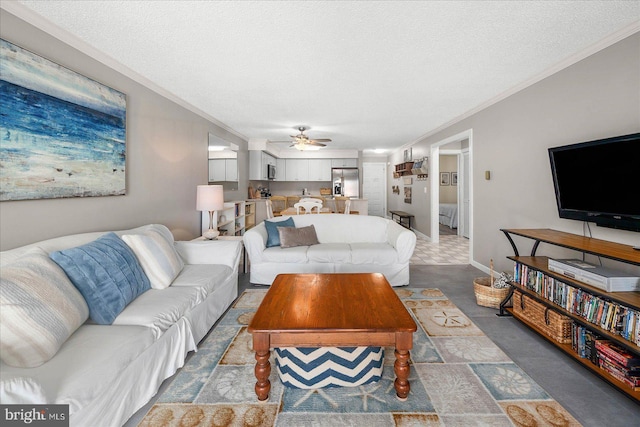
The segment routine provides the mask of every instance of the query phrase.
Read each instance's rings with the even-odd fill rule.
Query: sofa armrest
[[[175,241],[175,247],[178,253],[186,264],[220,264],[228,266],[232,269],[236,267],[240,257],[242,246],[241,241],[230,241],[214,240],[212,241]]]
[[[247,254],[251,263],[254,264],[262,263],[262,254],[266,248],[266,244],[268,236],[264,223],[260,223],[243,234],[243,240]]]
[[[387,242],[395,248],[398,253],[398,261],[401,263],[409,262],[413,254],[416,243],[416,237],[415,233],[401,226],[393,221],[389,221],[387,229]]]

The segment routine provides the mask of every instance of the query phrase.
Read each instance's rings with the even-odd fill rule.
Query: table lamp
[[[210,240],[216,239],[219,235],[219,231],[213,227],[213,216],[215,211],[224,209],[224,204],[223,185],[197,185],[197,210],[202,211],[209,211],[209,229],[203,233],[203,238]]]

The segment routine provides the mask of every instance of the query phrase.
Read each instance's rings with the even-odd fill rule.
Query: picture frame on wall
[[[450,173],[448,172],[441,172],[440,175],[440,185],[443,186],[449,186],[450,184]]]
[[[458,183],[458,173],[456,172],[451,172],[451,185],[456,186]]]
[[[3,139],[1,152],[3,173],[0,179],[1,186],[0,201],[126,195],[126,95],[121,92],[0,38],[0,61],[3,67],[0,82],[0,111],[0,127]]]
[[[411,204],[412,198],[412,188],[410,187],[404,187],[404,203]]]

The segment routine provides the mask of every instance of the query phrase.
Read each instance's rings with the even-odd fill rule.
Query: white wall
[[[176,238],[187,239],[200,235],[200,213],[195,210],[196,185],[208,183],[207,136],[209,132],[230,140],[241,147],[238,158],[241,177],[238,191],[225,193],[225,200],[246,198],[248,159],[246,142],[209,121],[163,97],[3,10],[0,16],[0,36],[4,39],[122,92],[127,95],[127,194],[122,196],[0,202],[0,249],[4,250],[47,238],[87,231],[124,229],[152,222],[165,224],[173,231]]]
[[[492,257],[500,270],[512,270],[512,263],[504,258],[513,252],[499,228],[550,228],[582,234],[582,222],[560,219],[557,212],[547,150],[551,147],[625,134],[640,132],[640,34],[636,33],[521,91],[413,145],[414,158],[416,152],[428,153],[430,145],[469,129],[473,130],[473,260],[487,267]],[[593,236],[602,239],[636,245],[640,244],[640,233],[609,229],[592,225]],[[416,226],[420,232],[430,236],[429,220],[429,206],[417,203],[401,208],[416,215]],[[402,162],[402,149],[390,156],[392,164]],[[521,252],[528,253],[531,246],[530,242],[521,240]],[[547,245],[541,245],[538,254],[552,253],[552,249]],[[486,181],[483,174],[487,170],[491,170],[491,180]],[[390,194],[390,207],[398,204],[396,198]]]

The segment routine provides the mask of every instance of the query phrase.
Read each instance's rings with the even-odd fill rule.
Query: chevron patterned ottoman
[[[350,387],[378,381],[382,375],[384,356],[384,347],[333,347],[305,348],[285,347],[283,348],[275,348],[275,355],[277,371],[282,382],[285,386],[302,389],[314,389],[326,387]]]

